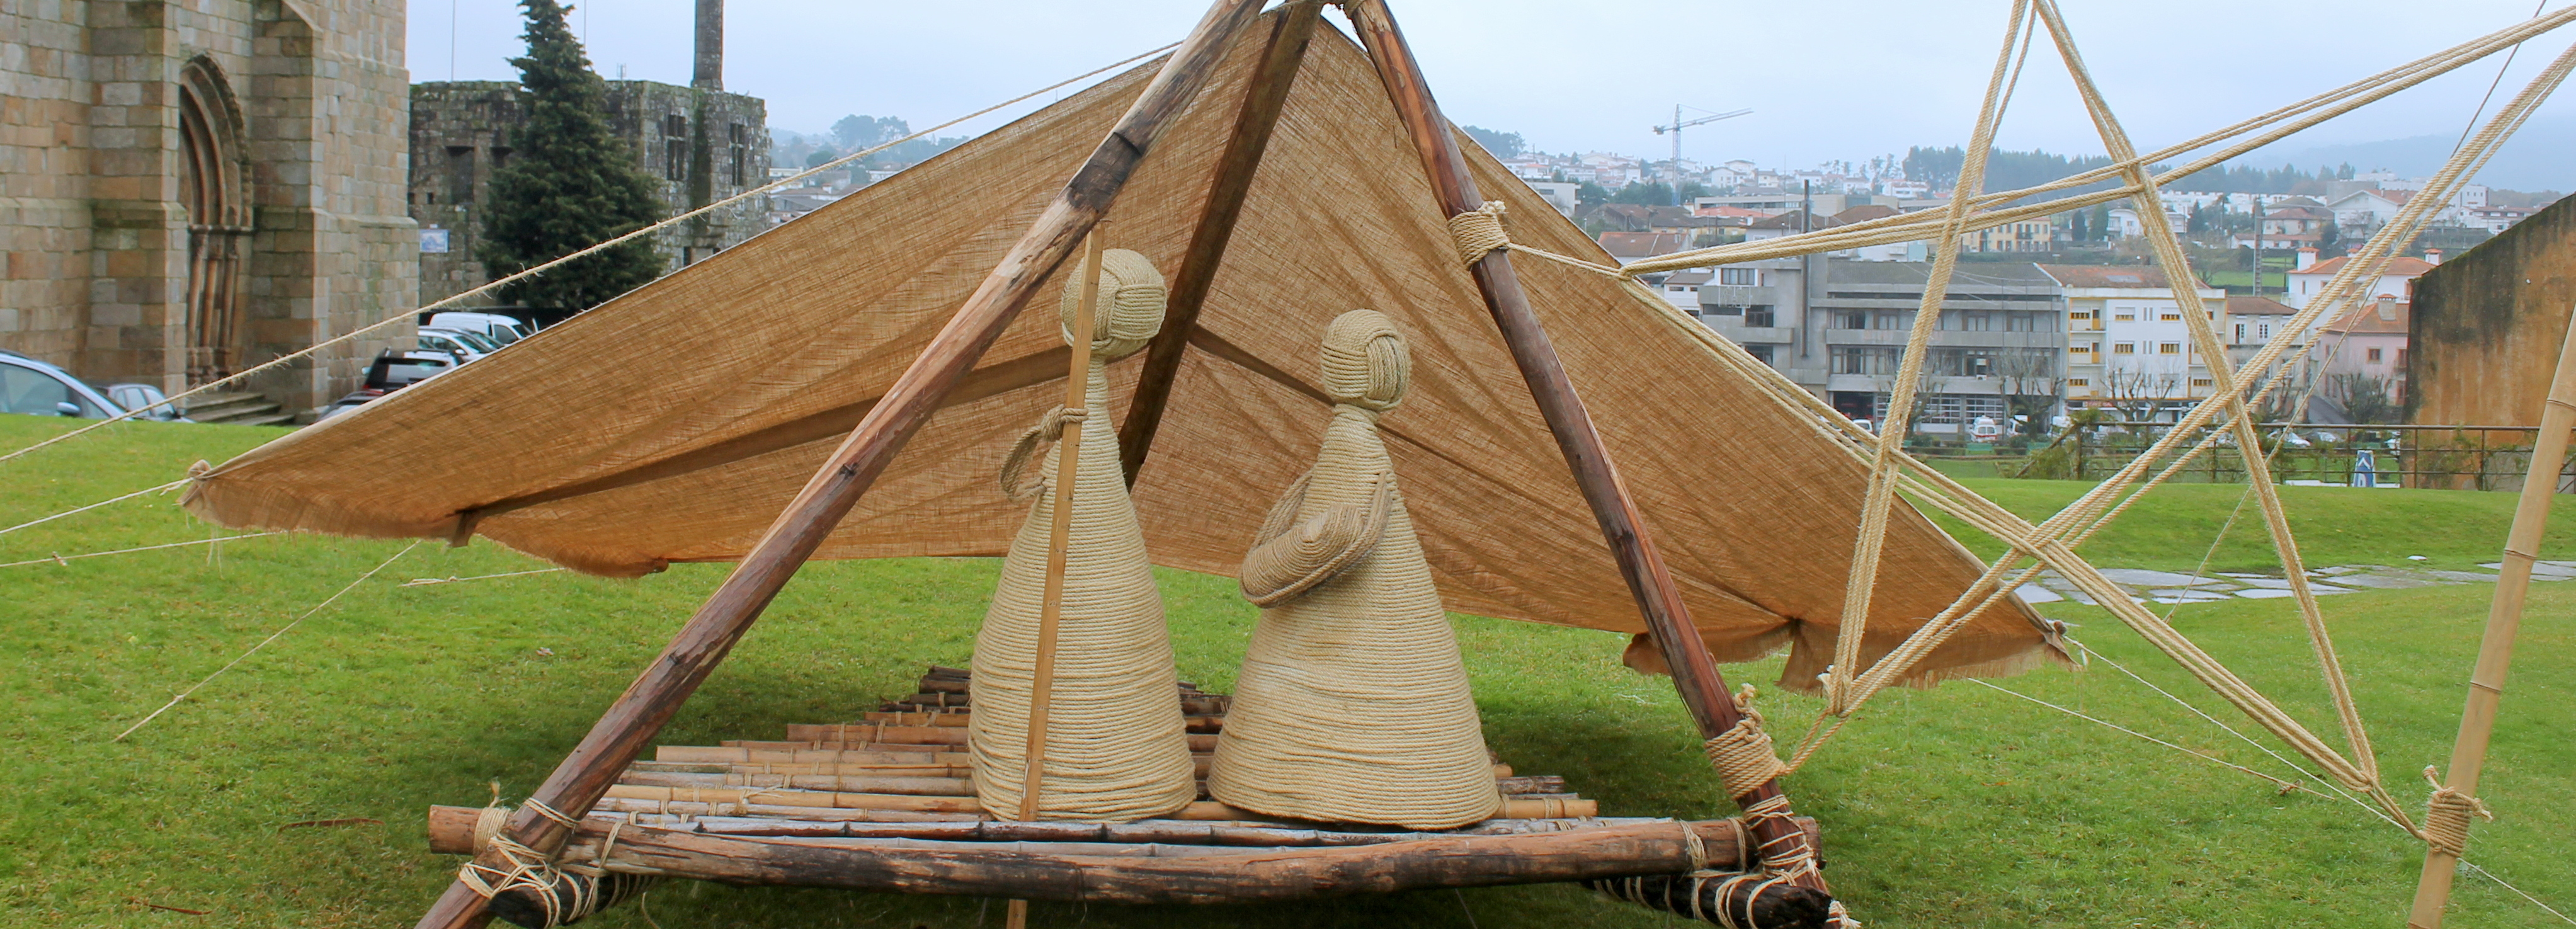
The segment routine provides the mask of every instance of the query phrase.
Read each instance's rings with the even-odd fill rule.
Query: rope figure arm
[[[1312,471],[1292,486],[1270,513],[1254,546],[1244,558],[1239,582],[1245,598],[1258,606],[1269,607],[1294,598],[1336,576],[1372,552],[1383,535],[1394,504],[1395,487],[1387,474],[1374,475],[1369,503],[1337,506],[1302,521],[1291,521],[1304,502]]]
[[[1087,410],[1070,407],[1060,407],[1049,411],[1019,437],[1008,454],[998,476],[1000,488],[1007,498],[1015,502],[1028,500],[1046,489],[1050,483],[1043,473],[1032,479],[1027,476],[1030,462],[1040,459],[1039,450],[1045,445],[1059,440],[1067,427],[1077,428],[1087,417]]]

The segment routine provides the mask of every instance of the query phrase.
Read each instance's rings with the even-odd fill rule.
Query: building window
[[[2381,363],[2383,359],[2382,349],[2378,348],[2370,348],[2366,350],[2366,361],[2373,364]]]
[[[2212,386],[2214,380],[2206,378],[2196,378],[2191,380],[2191,386],[2196,387],[2203,388]]]
[[[2120,311],[2115,313],[2114,318],[2117,321],[2136,321],[2136,313],[2133,311]]]
[[[749,160],[749,149],[750,133],[748,127],[738,122],[729,126],[731,185],[738,188],[746,185],[747,164]]]
[[[1835,327],[1842,329],[1859,330],[1868,328],[1869,313],[1862,311],[1837,311],[1835,315]]]
[[[2166,321],[2180,321],[2181,315],[2178,310],[2170,310],[2160,313],[2160,319]]]
[[[1718,283],[1727,286],[1752,286],[1756,284],[1758,271],[1752,268],[1720,268]]]
[[[1753,344],[1745,346],[1751,355],[1761,361],[1766,365],[1772,365],[1774,358],[1774,346],[1769,344]]]
[[[2066,383],[2071,387],[2089,387],[2089,378],[2069,378]]]
[[[2247,331],[2247,325],[2240,323],[2235,325],[2235,342],[2241,344],[2246,341]]]
[[[1879,330],[1894,330],[1907,328],[1904,318],[1907,314],[1897,311],[1889,311],[1884,310],[1872,312],[1871,328]]]
[[[2257,325],[2257,337],[2264,340],[2268,341],[2271,334],[2271,326],[2267,323],[2262,323]]]
[[[677,114],[670,114],[663,117],[664,155],[664,176],[668,181],[686,181],[688,165],[688,138],[687,117]]]
[[[2164,342],[2158,344],[2158,354],[2172,355],[2181,353],[2181,343],[2177,342]]]
[[[2113,354],[2135,354],[2136,350],[2135,343],[2125,342],[2114,343]]]
[[[1745,325],[1753,327],[1770,327],[1776,325],[1774,311],[1774,307],[1770,305],[1754,305],[1745,308]]]

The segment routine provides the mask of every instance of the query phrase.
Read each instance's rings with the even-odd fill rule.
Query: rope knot
[[[1511,247],[1511,241],[1503,226],[1501,217],[1506,208],[1503,201],[1486,201],[1479,209],[1460,213],[1449,218],[1448,227],[1458,251],[1463,265],[1472,266],[1494,251]]]
[[[2463,791],[2441,784],[2436,778],[2435,768],[2427,767],[2423,773],[2434,788],[2428,798],[2428,809],[2422,836],[2432,847],[2456,858],[2463,856],[2472,817],[2493,822],[2494,816],[2483,801]]]
[[[999,483],[1006,497],[1015,502],[1029,500],[1047,487],[1045,475],[1039,475],[1033,480],[1025,478],[1028,467],[1042,444],[1060,441],[1065,429],[1078,426],[1087,420],[1087,410],[1077,407],[1058,407],[1047,412],[1015,442],[1006,458],[999,475]]]

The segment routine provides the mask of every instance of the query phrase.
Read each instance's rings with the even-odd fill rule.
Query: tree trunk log
[[[1136,904],[1257,902],[1422,889],[1550,882],[1644,874],[1677,874],[1701,865],[1715,870],[1739,870],[1740,827],[1735,820],[1637,823],[1524,834],[1424,837],[1353,845],[1249,846],[1213,842],[1217,829],[1194,835],[1188,824],[1138,824],[1191,843],[1102,844],[1083,824],[920,824],[924,834],[950,837],[989,834],[997,840],[961,841],[884,835],[880,826],[872,837],[743,837],[634,824],[617,826],[616,842],[601,855],[612,819],[588,818],[564,849],[564,861],[598,863],[611,872],[663,875],[740,883]],[[471,837],[472,808],[433,808],[433,845],[452,850]],[[1249,842],[1294,829],[1227,832],[1230,838]],[[1030,835],[1052,841],[1011,851],[1012,835]],[[1706,859],[1694,861],[1685,829],[1696,835]]]

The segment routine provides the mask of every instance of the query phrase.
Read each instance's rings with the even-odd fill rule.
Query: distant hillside
[[[2431,176],[2447,160],[2460,136],[2455,132],[2377,141],[2283,149],[2295,139],[2263,149],[2230,164],[2273,167],[2286,163],[2306,169],[2348,163],[2363,171],[2384,168],[2405,177]],[[2542,117],[2525,124],[2493,157],[2475,180],[2491,187],[2528,191],[2547,190],[2576,191],[2576,163],[2565,154],[2576,147],[2576,117]]]

